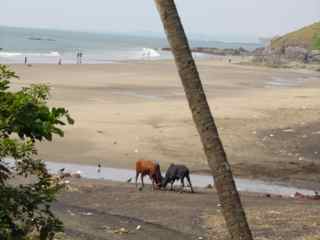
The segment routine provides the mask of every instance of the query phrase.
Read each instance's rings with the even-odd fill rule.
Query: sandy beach
[[[51,106],[64,106],[69,110],[76,123],[65,128],[65,138],[56,137],[52,143],[42,143],[39,147],[39,156],[48,161],[88,164],[96,165],[100,161],[105,167],[133,168],[136,160],[140,158],[153,159],[160,161],[163,170],[172,162],[187,164],[195,172],[207,172],[208,168],[198,135],[194,126],[174,63],[168,60],[144,62],[124,62],[102,65],[52,65],[48,64],[28,66],[18,65],[11,66],[22,79],[14,81],[13,87],[20,87],[35,83],[45,83],[51,85],[51,97],[49,102]],[[320,137],[319,119],[320,115],[320,73],[304,70],[262,68],[250,66],[244,66],[211,60],[200,60],[198,66],[202,80],[225,147],[235,175],[247,178],[255,178],[288,181],[293,181],[297,184],[320,182],[320,151],[319,147]]]

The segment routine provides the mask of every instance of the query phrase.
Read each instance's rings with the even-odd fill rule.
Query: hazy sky
[[[246,40],[250,40],[260,37],[267,37],[285,33],[320,20],[320,0],[175,0],[188,34],[200,34],[212,36],[221,40],[230,40],[234,38]],[[0,24],[12,26],[34,27],[109,32],[148,32],[163,33],[153,0],[0,0],[1,5]]]

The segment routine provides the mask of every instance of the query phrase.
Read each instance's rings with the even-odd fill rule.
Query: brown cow
[[[143,179],[145,175],[149,175],[150,178],[152,182],[152,186],[154,190],[155,189],[154,182],[159,187],[161,183],[162,179],[161,171],[160,170],[160,166],[157,162],[149,160],[138,160],[136,163],[136,178],[135,180],[136,184],[136,188],[138,185],[137,181],[140,173],[141,175],[142,188],[144,185]]]

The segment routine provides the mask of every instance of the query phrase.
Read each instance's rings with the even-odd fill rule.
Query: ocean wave
[[[13,57],[22,56],[22,53],[16,52],[6,52],[0,51],[0,57]]]
[[[160,53],[154,49],[150,48],[143,48],[142,51],[141,56],[144,57],[160,57]]]
[[[61,56],[59,52],[55,51],[53,51],[45,55],[47,56],[60,57]]]
[[[0,51],[0,57],[4,57],[8,58],[12,57],[27,56],[44,57],[59,57],[61,56],[59,52],[55,51],[54,51],[47,53],[28,53],[12,52],[6,52]]]

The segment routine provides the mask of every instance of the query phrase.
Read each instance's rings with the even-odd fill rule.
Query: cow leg
[[[152,190],[155,190],[155,185],[154,187],[155,180],[153,176],[149,175],[149,177],[152,183]]]
[[[152,182],[152,188],[153,192],[155,189],[154,182],[155,182],[154,178],[151,178],[150,176],[150,178]]]
[[[142,187],[144,187],[144,183],[143,180],[145,175],[143,174],[141,174],[141,177]]]
[[[138,182],[139,172],[136,172],[136,176],[135,180],[136,188],[138,187]]]
[[[190,180],[190,176],[188,174],[186,177],[188,182],[191,189],[191,192],[194,193],[194,191]]]
[[[174,190],[173,187],[174,181],[171,181],[171,189],[169,190],[173,191]]]
[[[185,186],[184,182],[184,178],[185,177],[181,178],[181,182],[182,190],[183,191]]]

